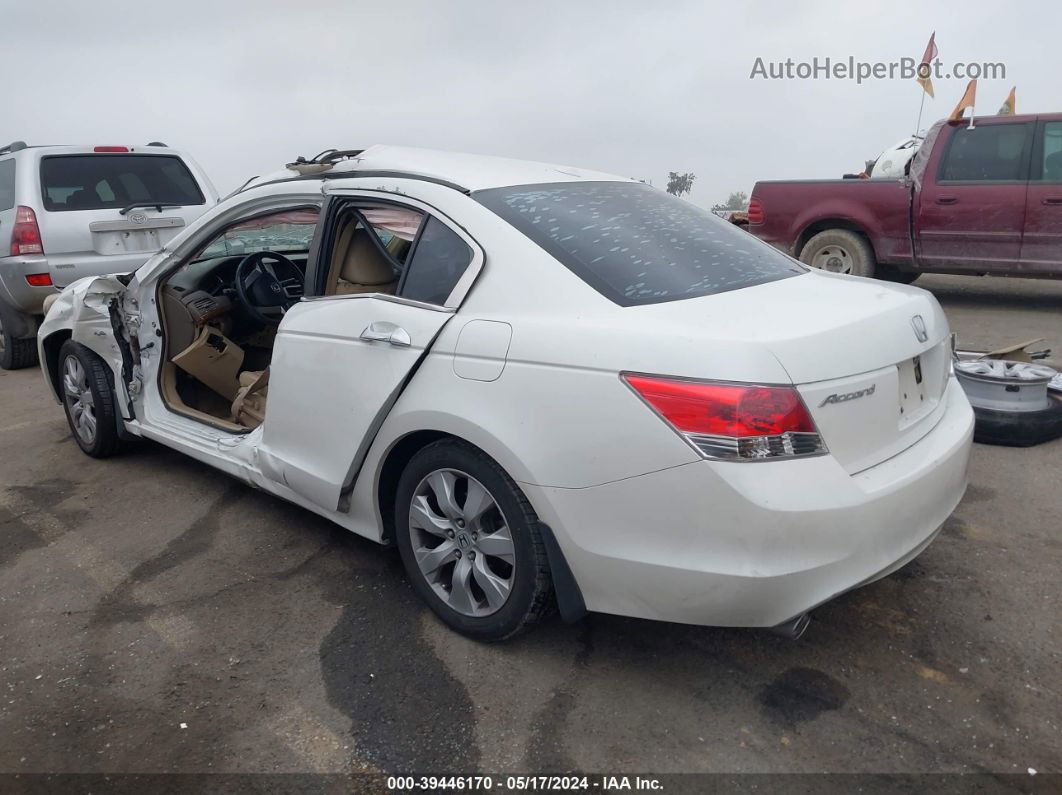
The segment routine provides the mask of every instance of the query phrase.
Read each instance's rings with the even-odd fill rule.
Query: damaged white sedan
[[[250,184],[208,212],[133,274],[77,281],[55,299],[38,335],[42,368],[82,450],[102,459],[133,437],[151,438],[381,543],[395,543],[415,589],[450,627],[482,640],[510,637],[556,607],[570,620],[590,611],[699,624],[803,629],[810,608],[897,569],[927,546],[963,495],[974,417],[952,374],[948,324],[932,295],[919,289],[812,271],[709,213],[639,182],[565,167],[401,148],[327,153]]]

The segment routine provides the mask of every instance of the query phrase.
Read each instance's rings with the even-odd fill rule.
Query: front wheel
[[[75,440],[84,453],[95,458],[106,458],[117,452],[120,444],[118,433],[115,395],[111,383],[111,376],[104,362],[91,350],[71,340],[67,340],[59,350],[59,386],[67,419]]]
[[[858,233],[843,229],[830,229],[814,235],[805,245],[800,253],[800,260],[811,267],[831,272],[870,278],[875,276],[875,259],[874,252],[865,238]]]
[[[550,571],[535,512],[517,486],[498,464],[475,448],[453,439],[431,443],[413,456],[399,480],[396,497],[396,541],[405,569],[416,591],[448,626],[473,638],[486,641],[504,640],[525,630],[553,610],[554,604]]]

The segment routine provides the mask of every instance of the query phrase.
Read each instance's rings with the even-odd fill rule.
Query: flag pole
[[[918,116],[918,120],[916,125],[916,129],[914,135],[916,137],[918,136],[921,128],[921,120],[923,112],[925,97],[926,93],[923,88],[922,94]]]
[[[971,105],[971,114],[968,125],[967,129],[975,129],[974,121],[974,117],[976,112],[975,105]]]

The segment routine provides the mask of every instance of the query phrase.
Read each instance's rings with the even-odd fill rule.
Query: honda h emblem
[[[919,342],[926,342],[928,338],[928,334],[925,323],[921,315],[914,315],[911,321],[914,331]]]

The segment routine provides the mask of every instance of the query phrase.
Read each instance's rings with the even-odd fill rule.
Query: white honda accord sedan
[[[331,152],[254,181],[198,219],[135,273],[77,281],[55,299],[39,334],[40,362],[83,452],[102,459],[136,436],[152,439],[379,542],[396,544],[414,588],[446,624],[477,639],[500,640],[521,631],[558,606],[566,620],[592,611],[695,624],[778,628],[796,635],[814,606],[898,569],[927,547],[964,493],[974,416],[951,371],[950,331],[938,303],[924,290],[811,270],[710,213],[640,182],[574,168],[379,145],[363,151]]]

